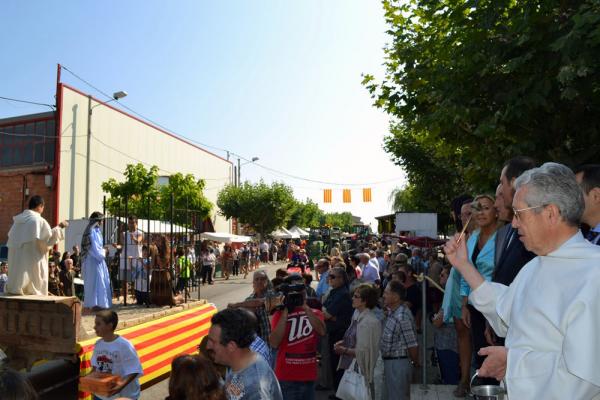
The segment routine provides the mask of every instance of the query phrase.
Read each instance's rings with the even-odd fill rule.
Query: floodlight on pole
[[[88,95],[88,108],[87,141],[86,168],[86,177],[85,200],[85,209],[86,217],[90,215],[89,199],[90,197],[90,162],[92,127],[92,121],[93,109],[101,105],[105,105],[113,101],[117,101],[127,96],[127,91],[118,91],[113,93],[113,98],[105,102],[99,102],[96,105],[92,106],[93,99],[91,95]]]

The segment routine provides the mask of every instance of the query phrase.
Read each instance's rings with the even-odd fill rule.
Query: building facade
[[[143,163],[147,168],[155,164],[159,169],[159,175],[166,177],[175,173],[192,174],[197,179],[206,179],[205,195],[215,206],[210,217],[217,232],[232,232],[231,222],[219,215],[216,203],[218,192],[226,185],[234,182],[234,169],[232,163],[200,147],[119,109],[66,84],[57,82],[56,111],[39,114],[0,119],[0,244],[5,243],[14,216],[26,208],[30,196],[37,194],[43,196],[47,204],[43,215],[52,225],[62,220],[85,218],[93,211],[102,209],[104,195],[100,184],[112,177],[121,182],[127,164]]]

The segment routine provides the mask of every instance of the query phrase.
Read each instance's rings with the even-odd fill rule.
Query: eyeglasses
[[[535,209],[547,206],[547,204],[543,204],[541,205],[530,207],[519,209],[515,209],[513,206],[512,208],[514,215],[515,219],[518,221],[522,220],[521,219],[520,213],[526,211]]]

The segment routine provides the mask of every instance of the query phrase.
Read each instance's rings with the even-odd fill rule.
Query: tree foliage
[[[143,218],[166,220],[170,219],[171,194],[174,198],[174,222],[185,226],[191,219],[184,210],[193,210],[196,220],[208,217],[214,205],[204,196],[203,190],[206,183],[202,180],[196,180],[192,174],[185,175],[178,173],[171,175],[167,185],[159,187],[158,182],[158,167],[153,166],[148,169],[142,164],[128,164],[124,173],[125,179],[122,183],[113,178],[101,184],[104,192],[110,195],[106,202],[106,208],[112,215],[122,215],[125,211],[125,202],[127,198],[127,213]]]
[[[341,228],[344,232],[351,232],[352,225],[354,224],[354,220],[350,212],[336,212],[332,213],[326,213],[321,220],[321,225],[328,225],[332,227],[337,227]]]
[[[294,210],[288,222],[288,227],[298,226],[302,228],[316,228],[321,225],[321,221],[324,217],[324,212],[320,209],[318,205],[308,198],[305,202],[297,201],[295,205]]]
[[[383,5],[391,39],[385,50],[386,76],[380,81],[367,74],[363,81],[375,100],[375,104],[393,117],[390,134],[385,141],[385,148],[407,172],[412,195],[421,208],[446,209],[450,197],[466,191],[493,192],[502,164],[515,155],[529,155],[541,161],[552,160],[570,165],[594,160],[600,148],[600,32],[600,2],[593,0],[558,1],[554,0],[517,1],[511,0],[422,0],[396,1],[384,0]]]
[[[240,186],[229,185],[219,192],[217,202],[221,214],[227,218],[237,218],[240,223],[247,225],[263,237],[278,228],[286,225],[294,212],[297,201],[294,199],[292,189],[283,183],[274,182],[270,186],[262,181],[255,184],[247,182]]]

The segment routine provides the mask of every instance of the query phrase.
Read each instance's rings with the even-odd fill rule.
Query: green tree
[[[125,202],[127,198],[127,212],[142,218],[165,220],[170,219],[170,212],[171,194],[174,194],[174,208],[178,210],[174,214],[174,222],[181,225],[185,225],[192,220],[181,210],[190,209],[195,211],[196,219],[204,219],[209,215],[213,206],[203,193],[203,189],[205,184],[203,180],[196,180],[193,175],[177,173],[169,177],[169,181],[167,185],[159,187],[158,182],[158,167],[153,166],[148,169],[142,164],[127,164],[124,174],[125,180],[119,183],[114,177],[102,183],[102,190],[110,195],[106,202],[108,211],[114,215],[122,215],[125,211]]]
[[[196,180],[192,174],[175,173],[169,177],[168,184],[160,188],[160,199],[161,209],[170,212],[171,195],[173,195],[174,210],[173,217],[175,223],[186,226],[192,224],[192,215],[185,210],[193,210],[194,217],[196,221],[203,220],[210,215],[213,205],[204,195],[203,190],[205,187],[205,181],[201,179]]]
[[[533,156],[540,161],[553,160],[571,165],[594,160],[600,149],[600,49],[600,3],[596,0],[540,0],[519,2],[511,0],[413,0],[405,2],[385,0],[383,5],[391,39],[385,50],[386,75],[379,81],[367,74],[363,81],[375,100],[375,104],[393,117],[390,135],[386,138],[385,147],[397,163],[405,168],[416,201],[439,206],[454,195],[466,191],[493,192],[503,162],[518,154]],[[440,175],[428,179],[431,169],[419,161],[418,157],[439,168]]]
[[[296,202],[294,211],[292,214],[288,223],[288,227],[298,226],[302,228],[316,228],[320,226],[321,220],[325,213],[320,209],[316,203],[309,199],[304,202]]]
[[[270,186],[262,181],[255,184],[247,182],[240,186],[229,185],[219,192],[217,202],[221,214],[227,218],[237,218],[239,222],[247,225],[263,237],[278,228],[284,226],[290,219],[297,203],[293,196],[293,192],[290,187],[282,183],[274,182]]]
[[[321,225],[328,225],[332,227],[338,227],[346,232],[350,232],[354,221],[352,214],[349,212],[336,212],[332,213],[325,213],[321,220]]]
[[[162,215],[163,211],[157,201],[159,197],[158,183],[158,167],[153,166],[148,169],[142,164],[127,164],[124,174],[125,180],[119,183],[115,178],[111,178],[101,184],[103,191],[111,196],[106,199],[106,208],[111,214],[116,215],[125,213],[125,199],[127,199],[127,212],[142,218],[146,218],[148,214],[148,203],[150,201],[151,215]]]

